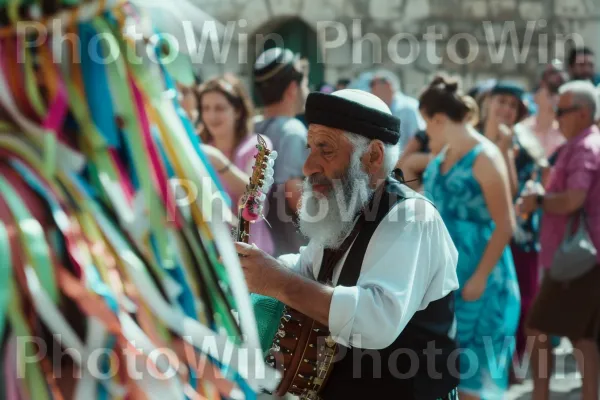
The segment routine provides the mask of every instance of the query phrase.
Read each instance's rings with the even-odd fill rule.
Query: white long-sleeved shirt
[[[367,247],[357,285],[353,287],[336,286],[333,293],[329,316],[329,331],[338,344],[366,349],[383,349],[392,344],[406,326],[416,312],[425,309],[429,303],[444,297],[459,286],[456,271],[458,253],[437,209],[423,199],[408,199],[395,205],[376,229]],[[307,246],[301,248],[299,254],[281,256],[282,260],[300,274],[311,279],[317,279],[324,249],[310,242]],[[348,253],[348,251],[334,269],[333,282],[335,286]]]

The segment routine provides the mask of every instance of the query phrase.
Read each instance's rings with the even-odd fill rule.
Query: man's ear
[[[365,168],[366,172],[370,174],[374,174],[381,170],[384,162],[385,148],[383,143],[379,140],[372,140],[370,143],[368,148],[363,157],[363,161]]]

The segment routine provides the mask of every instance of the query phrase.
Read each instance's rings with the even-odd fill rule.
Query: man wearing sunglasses
[[[559,127],[567,141],[559,152],[544,193],[542,189],[521,198],[518,203],[520,213],[529,213],[538,208],[543,210],[540,237],[541,250],[540,259],[542,266],[547,269],[552,265],[554,257],[561,245],[571,217],[582,211],[590,239],[596,249],[600,249],[600,154],[600,129],[594,124],[598,107],[598,94],[590,81],[572,81],[559,88],[560,96],[556,112]],[[599,387],[598,377],[600,360],[596,341],[600,325],[600,292],[597,287],[600,280],[600,252],[597,252],[597,266],[565,284],[554,280],[547,274],[544,278],[537,297],[530,311],[528,323],[531,335],[536,337],[532,352],[533,371],[550,371],[551,358],[547,358],[547,365],[541,365],[541,354],[547,354],[550,344],[545,335],[567,337],[582,356],[578,360],[578,366],[583,375],[582,399],[597,398]],[[549,393],[547,373],[546,376],[534,376],[534,399],[547,399]]]

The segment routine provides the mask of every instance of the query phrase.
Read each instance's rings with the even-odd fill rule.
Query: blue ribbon
[[[177,299],[178,304],[181,308],[185,315],[193,319],[197,319],[194,297],[192,290],[186,280],[180,264],[176,263],[173,268],[165,268],[161,265],[162,269],[181,286],[182,291],[179,295]],[[152,235],[150,242],[154,253],[158,258],[158,250],[156,244],[156,239]]]
[[[115,117],[109,83],[104,64],[105,56],[105,52],[101,43],[97,38],[98,32],[89,24],[79,24],[79,33],[81,38],[80,42],[82,46],[80,50],[82,67],[83,82],[90,113],[94,123],[104,138],[108,146],[116,148],[121,148],[121,140]],[[91,53],[102,60],[92,60]],[[84,49],[84,44],[87,44],[88,49]]]

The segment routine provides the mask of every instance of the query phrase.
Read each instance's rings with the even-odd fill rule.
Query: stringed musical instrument
[[[238,218],[238,225],[235,231],[236,242],[248,243],[250,235],[250,225],[261,217],[264,203],[274,181],[273,176],[274,172],[273,168],[275,160],[277,157],[277,152],[269,149],[266,142],[261,135],[257,134],[258,140],[257,149],[259,150],[255,156],[255,163],[246,190],[239,203]]]
[[[275,394],[280,397],[288,393],[298,396],[302,399],[313,400],[319,399],[318,393],[329,375],[336,349],[336,344],[330,336],[328,328],[324,326],[293,309],[283,305],[283,311],[280,317],[279,326],[272,340],[269,338],[271,346],[266,357],[266,362],[284,374]],[[258,220],[261,215],[264,202],[273,182],[273,166],[277,153],[268,149],[263,138],[258,134],[258,152],[250,181],[239,205],[238,216],[238,225],[235,231],[236,241],[248,243],[249,237],[250,224]],[[272,312],[280,307],[281,303],[276,300],[262,296],[257,296],[263,302],[261,306]]]

